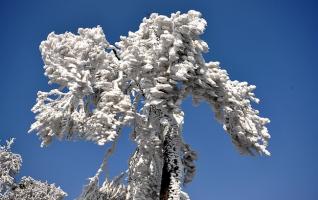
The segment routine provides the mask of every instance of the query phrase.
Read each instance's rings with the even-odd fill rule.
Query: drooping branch
[[[193,179],[195,175],[196,171],[196,167],[194,162],[197,160],[197,153],[191,149],[189,145],[188,144],[184,144],[182,149],[183,153],[182,157],[182,161],[184,168],[184,184],[190,183]]]
[[[84,188],[78,200],[100,200],[104,199],[111,200],[124,200],[127,192],[127,190],[126,186],[125,186],[119,182],[121,176],[117,177],[117,180],[115,177],[115,180],[111,181],[108,180],[108,176],[104,182],[102,187],[99,186],[99,178],[101,174],[101,173],[106,171],[107,163],[109,158],[114,152],[116,148],[119,137],[121,134],[121,128],[118,128],[117,132],[117,136],[113,142],[112,143],[110,148],[108,148],[103,158],[103,160],[99,168],[96,173],[93,177],[89,178],[90,182]],[[123,120],[122,116],[119,121]]]

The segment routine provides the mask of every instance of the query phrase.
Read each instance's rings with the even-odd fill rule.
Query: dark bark
[[[180,149],[178,143],[179,142],[178,138],[178,133],[175,128],[170,128],[170,129],[166,136],[164,142],[163,151],[163,156],[164,162],[163,166],[161,182],[160,199],[161,200],[175,199],[179,194],[180,191],[176,190],[176,188],[172,185],[176,183],[172,181],[180,181],[181,177],[181,172],[180,165],[181,167]]]
[[[171,180],[170,181],[171,173],[168,169],[168,163],[169,161],[167,151],[167,146],[168,141],[166,139],[164,142],[164,155],[163,153],[164,159],[164,163],[162,173],[161,185],[160,196],[160,200],[168,200],[169,194],[169,187]]]

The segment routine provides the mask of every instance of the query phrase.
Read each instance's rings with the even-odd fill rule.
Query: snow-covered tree
[[[22,159],[20,155],[11,152],[11,146],[14,140],[12,139],[4,146],[0,146],[0,199],[3,200],[61,200],[67,195],[64,191],[57,187],[53,184],[49,184],[45,182],[37,181],[30,177],[22,177],[19,183],[16,182],[14,176],[18,174],[22,164]]]
[[[183,184],[191,182],[195,173],[196,154],[183,139],[182,132],[184,114],[180,107],[182,100],[191,95],[195,104],[204,101],[210,104],[217,120],[221,123],[240,153],[249,155],[260,154],[271,155],[266,148],[270,137],[265,126],[270,120],[258,116],[259,112],[251,107],[251,102],[259,103],[253,92],[256,87],[245,82],[232,81],[225,70],[221,68],[219,62],[206,62],[201,53],[208,53],[208,44],[199,38],[204,32],[207,24],[199,12],[191,10],[183,15],[179,12],[166,16],[151,13],[150,18],[144,18],[136,32],[129,32],[127,36],[121,36],[119,41],[112,46],[106,39],[101,27],[78,29],[78,34],[68,33],[60,34],[50,33],[47,39],[41,43],[40,48],[44,64],[45,74],[49,79],[49,83],[59,87],[48,92],[38,92],[37,102],[32,110],[36,115],[36,120],[29,131],[36,131],[42,140],[42,146],[47,146],[54,138],[71,140],[84,139],[103,145],[107,142],[113,142],[113,146],[107,153],[101,167],[82,193],[80,199],[167,199],[172,200],[189,199],[188,195],[181,190]],[[105,165],[108,156],[114,151],[116,142],[123,126],[131,126],[133,130],[131,136],[137,147],[129,161],[127,186],[119,181],[106,180],[103,185],[99,187],[98,178]]]

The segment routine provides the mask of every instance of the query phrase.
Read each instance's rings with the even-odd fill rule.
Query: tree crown
[[[38,92],[37,102],[32,111],[36,113],[36,120],[29,131],[36,131],[42,140],[42,145],[48,145],[53,138],[64,139],[83,139],[93,141],[101,145],[116,138],[122,126],[129,125],[142,128],[144,123],[149,121],[150,112],[154,112],[154,108],[162,112],[160,120],[164,123],[164,116],[171,116],[175,124],[182,125],[184,115],[180,107],[181,101],[190,94],[195,102],[204,101],[209,103],[215,113],[216,118],[223,126],[240,152],[244,154],[252,154],[256,152],[271,155],[266,149],[270,136],[265,125],[270,121],[266,118],[260,117],[258,111],[252,108],[251,101],[259,103],[253,92],[256,87],[245,82],[232,81],[225,70],[220,67],[219,62],[206,62],[201,54],[208,51],[208,44],[199,38],[203,34],[207,24],[199,12],[192,10],[184,14],[177,12],[169,17],[152,13],[149,18],[144,18],[137,32],[129,32],[128,36],[121,36],[120,41],[112,45],[107,41],[101,27],[78,29],[78,35],[67,32],[63,34],[50,33],[46,40],[41,43],[40,48],[44,64],[45,74],[49,79],[49,83],[56,83],[59,87],[48,92]]]

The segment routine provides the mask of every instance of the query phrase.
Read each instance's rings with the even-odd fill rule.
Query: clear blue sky
[[[63,142],[55,141],[47,148],[41,149],[38,137],[34,134],[26,134],[35,117],[30,110],[35,102],[37,90],[48,91],[47,79],[43,74],[43,65],[38,47],[50,32],[62,33],[66,31],[76,32],[78,27],[92,27],[101,24],[108,39],[111,43],[118,41],[120,35],[126,35],[129,30],[136,31],[143,17],[153,12],[168,14],[179,10],[183,12],[193,9],[200,11],[209,24],[204,37],[210,47],[210,52],[205,56],[207,60],[218,60],[229,73],[232,79],[248,82],[257,86],[256,94],[261,100],[260,105],[256,105],[262,116],[268,117],[272,120],[268,127],[272,136],[269,149],[272,153],[272,157],[246,157],[238,154],[220,125],[214,120],[212,112],[206,104],[202,104],[198,107],[193,107],[189,98],[184,102],[185,118],[184,135],[186,139],[200,155],[197,163],[198,173],[194,180],[186,189],[194,200],[208,199],[231,200],[285,200],[318,200],[318,152],[316,143],[318,139],[317,122],[318,83],[317,79],[318,65],[318,2],[303,0],[296,1],[270,0],[211,0],[207,1],[173,0],[141,0],[131,1],[81,0],[28,1],[2,0],[0,4],[0,68],[1,72],[0,85],[1,95],[0,112],[0,136],[2,140],[12,137],[17,137],[13,150],[23,156],[23,166],[20,175],[29,175],[35,178],[59,184],[69,195],[68,200],[77,197],[88,177],[94,174],[100,163],[106,147],[102,147],[86,142]],[[109,168],[111,177],[127,167],[127,160],[134,146],[128,139],[128,131],[125,130]]]

